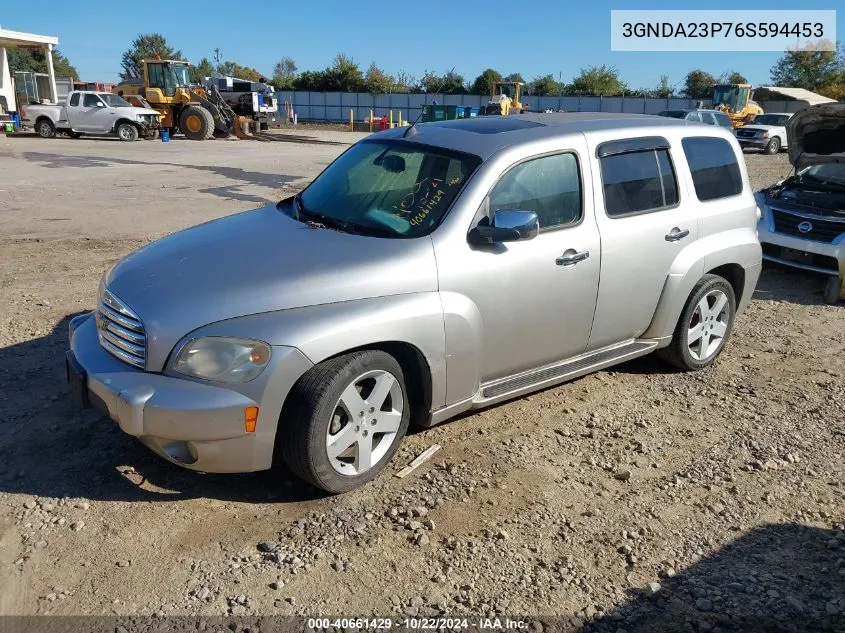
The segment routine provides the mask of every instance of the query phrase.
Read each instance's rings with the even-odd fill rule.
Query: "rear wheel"
[[[46,139],[53,138],[56,136],[56,129],[54,124],[48,119],[44,118],[36,121],[35,129],[39,136]]]
[[[769,142],[764,149],[764,153],[769,155],[776,154],[780,151],[781,143],[779,137],[773,137]]]
[[[400,365],[391,355],[378,350],[365,350],[344,355],[319,364],[307,372],[298,383],[280,421],[276,445],[288,467],[304,480],[329,492],[338,493],[358,487],[376,477],[394,455],[408,428],[410,413],[403,373]]]
[[[179,120],[179,128],[188,139],[195,140],[205,140],[212,137],[214,130],[214,121],[211,113],[203,108],[196,106],[188,106],[182,110]]]
[[[137,141],[139,134],[137,127],[130,123],[122,123],[118,125],[116,132],[118,137],[121,141],[130,142]]]
[[[729,282],[720,276],[707,274],[695,286],[680,317],[671,342],[669,346],[658,350],[657,354],[665,361],[675,366],[688,371],[702,369],[712,364],[720,354],[730,335],[736,310],[736,301],[733,289]]]

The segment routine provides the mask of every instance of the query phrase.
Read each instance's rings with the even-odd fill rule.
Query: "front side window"
[[[730,143],[724,139],[712,137],[691,137],[682,139],[682,147],[691,171],[696,194],[699,200],[704,201],[733,196],[742,192],[743,186],[741,174],[736,156]]]
[[[147,65],[149,75],[148,82],[150,87],[161,88],[166,96],[173,96],[175,93],[176,81],[173,73],[168,66],[163,63],[152,63]]]
[[[89,108],[98,107],[98,104],[101,103],[100,99],[94,94],[85,94],[83,101],[83,107]]]
[[[293,216],[352,232],[398,238],[409,238],[427,235],[440,223],[465,183],[481,162],[477,156],[400,141],[365,141],[352,146],[316,178],[302,193],[291,212]]]
[[[581,182],[577,158],[570,152],[528,160],[513,167],[503,175],[488,195],[488,207],[490,214],[496,210],[513,209],[536,212],[541,229],[560,227],[578,223],[582,216]]]
[[[678,189],[672,164],[667,149],[659,148],[604,156],[600,160],[606,211],[609,217],[617,217],[659,210],[674,206],[678,203]]]

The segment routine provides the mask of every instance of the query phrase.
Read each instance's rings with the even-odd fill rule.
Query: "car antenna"
[[[419,114],[411,125],[407,129],[403,134],[402,137],[403,138],[407,137],[408,135],[415,126],[421,117],[425,109],[426,108],[422,107]],[[443,78],[441,83],[433,94],[435,95],[438,94],[445,84],[447,79],[454,71],[456,67],[453,67]]]

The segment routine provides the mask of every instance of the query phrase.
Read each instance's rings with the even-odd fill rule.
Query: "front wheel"
[[[776,154],[780,151],[781,143],[779,137],[773,137],[769,142],[764,149],[764,153],[769,155]]]
[[[839,276],[835,276],[829,278],[825,286],[825,303],[832,305],[836,304],[838,302],[842,292],[842,281]]]
[[[695,285],[679,319],[670,345],[656,352],[663,360],[681,369],[689,371],[702,369],[712,364],[720,354],[731,333],[736,310],[736,301],[733,289],[729,282],[720,276],[707,274]]]
[[[121,141],[129,142],[136,141],[139,135],[137,127],[129,123],[121,123],[117,129],[117,135]]]
[[[332,493],[344,492],[360,486],[376,477],[394,455],[408,428],[410,413],[403,373],[400,365],[391,355],[378,350],[367,350],[351,353],[326,361],[312,368],[297,383],[280,420],[276,443],[286,464],[298,476],[317,487]]]

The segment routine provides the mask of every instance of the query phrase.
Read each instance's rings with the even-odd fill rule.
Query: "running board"
[[[647,354],[656,349],[659,342],[652,340],[632,340],[622,344],[604,348],[551,365],[531,370],[483,384],[473,403],[473,407],[489,405],[496,401],[508,399],[558,383],[579,377],[617,363]]]

